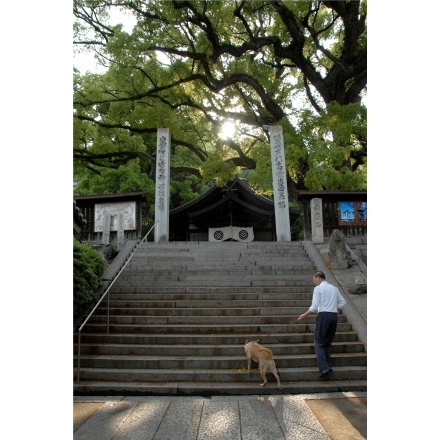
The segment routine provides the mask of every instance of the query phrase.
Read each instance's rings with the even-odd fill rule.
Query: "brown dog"
[[[250,371],[251,360],[258,363],[260,372],[263,382],[260,386],[264,387],[267,383],[266,373],[269,372],[273,374],[277,380],[278,384],[278,388],[281,389],[281,384],[280,380],[273,357],[273,354],[271,350],[255,342],[246,340],[244,348],[248,362],[248,375]]]

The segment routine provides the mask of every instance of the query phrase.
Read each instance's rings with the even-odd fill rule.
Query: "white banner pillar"
[[[323,215],[322,200],[321,198],[314,198],[310,200],[311,218],[312,240],[314,244],[324,243]]]
[[[124,223],[124,213],[120,212],[117,216],[117,250],[121,250],[124,246],[125,242]]]
[[[169,128],[159,128],[157,134],[156,176],[155,199],[155,227],[154,231],[155,243],[164,242],[169,242],[169,208],[170,162],[170,153],[171,145]]]
[[[110,210],[105,210],[103,214],[103,223],[102,244],[107,246],[110,242],[111,221],[111,215],[109,211]]]
[[[269,129],[271,153],[272,173],[274,196],[274,200],[277,242],[286,241],[291,241],[290,221],[288,199],[286,172],[284,150],[284,144],[282,130],[282,126],[270,126]]]

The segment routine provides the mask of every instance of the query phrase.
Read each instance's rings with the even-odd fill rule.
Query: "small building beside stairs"
[[[87,195],[85,196],[74,196],[74,216],[75,214],[75,208],[80,210],[83,223],[75,235],[82,241],[92,243],[101,242],[103,234],[103,214],[106,209],[110,212],[110,242],[114,244],[117,239],[117,217],[119,213],[124,213],[124,235],[126,240],[134,240],[142,238],[142,210],[146,201],[144,192],[132,192],[128,193]]]
[[[312,234],[312,230],[311,199],[318,198],[322,200],[322,209],[324,238],[330,237],[335,229],[339,230],[347,237],[367,237],[367,191],[336,191],[324,190],[314,191],[304,190],[298,192],[298,201],[303,205],[304,236],[304,240],[311,240]]]

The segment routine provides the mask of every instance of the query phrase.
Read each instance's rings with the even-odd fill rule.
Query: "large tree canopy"
[[[74,46],[95,51],[97,60],[108,69],[102,74],[74,72],[74,164],[80,190],[87,191],[85,181],[96,175],[115,174],[123,167],[129,170],[124,189],[133,190],[151,188],[154,177],[157,127],[170,127],[172,139],[171,175],[175,182],[192,182],[177,201],[188,201],[201,189],[200,183],[224,183],[239,172],[246,172],[248,180],[258,191],[270,194],[272,185],[268,125],[282,125],[283,131],[290,198],[294,199],[296,189],[365,189],[367,147],[366,112],[367,56],[366,1],[221,0],[171,1],[124,1],[74,0]],[[136,26],[127,33],[121,24],[112,22],[111,10],[117,6],[123,12],[136,17]],[[226,120],[234,124],[234,137],[221,136],[222,125]],[[145,177],[133,178],[138,173]]]

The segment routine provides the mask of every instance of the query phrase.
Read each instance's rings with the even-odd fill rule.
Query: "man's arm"
[[[310,311],[312,310],[308,310],[308,311],[302,314],[298,317],[298,321],[299,319],[300,321],[305,319],[314,312]]]

